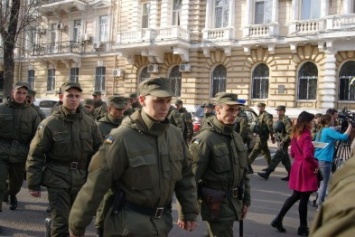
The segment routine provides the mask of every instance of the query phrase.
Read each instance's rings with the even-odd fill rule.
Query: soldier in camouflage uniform
[[[243,104],[238,104],[240,105],[238,108],[236,120],[234,124],[234,128],[237,133],[242,137],[244,143],[247,147],[249,150],[249,146],[251,139],[252,141],[252,135],[250,129],[250,127],[248,122],[248,118],[246,114],[243,110]]]
[[[107,104],[103,101],[102,101],[101,97],[102,95],[101,91],[94,91],[94,93],[92,94],[94,101],[95,112],[95,117],[97,118],[101,118],[107,111]]]
[[[259,172],[258,175],[267,180],[269,176],[276,168],[279,163],[282,162],[288,174],[287,177],[282,178],[283,181],[288,181],[291,167],[291,163],[288,151],[288,148],[290,144],[290,136],[292,129],[292,122],[289,117],[285,115],[286,107],[281,105],[282,106],[277,106],[276,110],[278,114],[278,121],[273,124],[279,125],[283,125],[279,127],[281,127],[281,131],[274,131],[277,144],[278,144],[278,148],[270,163],[266,169],[265,168],[263,173]]]
[[[125,118],[119,128],[113,130],[90,162],[88,179],[76,198],[70,214],[69,223],[70,231],[72,236],[84,236],[86,226],[90,224],[97,208],[104,195],[109,189],[113,190],[117,198],[105,220],[104,236],[129,236],[150,237],[167,236],[173,225],[171,205],[174,192],[181,206],[183,215],[178,221],[179,226],[190,231],[195,230],[198,210],[196,185],[191,164],[191,157],[179,129],[169,124],[167,116],[173,94],[170,88],[170,80],[163,78],[144,80],[139,86],[139,99],[143,107],[130,116]]]
[[[85,98],[87,99],[84,99],[83,103],[83,107],[84,111],[87,115],[95,120],[96,120],[97,117],[96,117],[94,105],[94,100],[89,98]]]
[[[37,197],[41,197],[41,185],[46,186],[48,191],[48,196],[52,221],[51,220],[50,237],[61,237],[69,235],[68,226],[68,219],[71,206],[74,201],[79,190],[86,180],[87,174],[87,167],[93,154],[97,151],[102,142],[102,136],[96,125],[94,120],[87,115],[80,106],[81,90],[80,83],[68,82],[63,85],[61,99],[63,103],[54,114],[43,120],[38,127],[37,132],[31,143],[30,149],[26,165],[28,186],[29,191],[32,196]]]
[[[205,103],[200,107],[204,108],[204,115],[200,122],[200,130],[209,119],[210,118],[214,116],[215,115],[214,111],[215,105],[211,103]]]
[[[30,142],[33,137],[40,122],[40,118],[36,110],[29,105],[26,101],[27,92],[29,87],[27,83],[21,82],[17,82],[13,87],[11,97],[5,102],[0,105],[0,176],[0,211],[1,213],[3,197],[7,198],[9,194],[10,198],[10,210],[15,210],[18,204],[16,195],[21,189],[23,181],[25,168],[25,164],[29,149]],[[9,183],[8,188],[6,185],[6,179],[9,179]]]
[[[29,89],[27,95],[27,103],[29,103],[37,112],[39,116],[41,121],[46,118],[46,116],[42,110],[37,106],[32,103],[36,100],[35,99],[36,91]]]
[[[171,105],[169,109],[169,111],[167,117],[170,123],[171,124],[177,127],[180,131],[183,136],[185,129],[185,125],[182,114],[180,114],[178,110],[174,108],[175,107]]]
[[[104,138],[110,133],[112,129],[119,127],[122,121],[127,101],[125,97],[119,96],[111,96],[108,100],[108,111],[100,120],[96,122],[101,133]],[[113,205],[114,194],[110,189],[105,195],[97,211],[95,221],[95,226],[97,230],[98,237],[102,237],[104,228],[104,221],[109,209]]]
[[[181,100],[176,100],[175,104],[176,108],[180,114],[181,114],[184,122],[185,128],[183,135],[184,139],[188,144],[191,140],[193,135],[193,129],[192,116],[183,106],[183,101]]]
[[[198,135],[194,137],[190,145],[190,151],[193,157],[193,167],[196,181],[199,185],[199,191],[201,202],[201,215],[203,220],[208,222],[209,236],[233,237],[233,223],[244,219],[251,201],[250,192],[249,179],[247,175],[247,150],[240,135],[235,132],[233,127],[238,107],[237,95],[232,93],[223,93],[216,94],[216,114],[207,122]]]
[[[268,165],[271,163],[271,157],[267,142],[270,136],[272,140],[272,143],[275,143],[275,139],[272,126],[273,124],[273,116],[267,112],[265,110],[265,103],[259,102],[257,106],[259,110],[259,115],[257,119],[258,123],[259,131],[253,131],[251,132],[256,133],[259,135],[259,139],[255,144],[248,158],[249,162],[249,174],[252,174],[253,172],[251,165],[259,154],[262,153]]]
[[[134,110],[138,110],[142,108],[141,104],[139,102],[138,97],[136,92],[134,92],[130,94],[129,97],[130,103],[131,105]]]

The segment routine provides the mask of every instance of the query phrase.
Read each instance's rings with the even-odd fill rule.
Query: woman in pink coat
[[[299,116],[296,124],[293,128],[291,135],[291,156],[294,160],[291,169],[289,183],[289,188],[293,190],[292,194],[285,202],[277,217],[272,221],[271,225],[276,228],[281,232],[285,232],[286,230],[283,226],[282,221],[289,209],[300,199],[299,207],[300,225],[297,234],[301,236],[308,236],[309,231],[307,221],[307,207],[310,195],[318,189],[317,170],[318,172],[318,163],[314,156],[314,147],[312,143],[312,139],[311,132],[314,115],[305,111],[303,111]]]

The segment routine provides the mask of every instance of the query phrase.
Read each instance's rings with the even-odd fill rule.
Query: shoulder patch
[[[114,143],[113,142],[113,138],[114,137],[110,136],[105,139],[105,143],[110,144]]]

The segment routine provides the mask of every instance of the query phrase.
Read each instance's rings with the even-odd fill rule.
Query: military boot
[[[51,235],[51,217],[50,219],[49,217],[45,219],[45,237],[50,237]]]
[[[103,228],[97,228],[96,231],[96,237],[103,237],[104,236],[103,233]]]
[[[257,173],[258,175],[266,180],[268,179],[270,174],[271,174],[272,171],[271,170],[267,170],[264,172],[259,172]]]
[[[16,209],[18,205],[18,203],[16,195],[10,195],[9,206],[10,206],[10,210],[16,210]]]
[[[253,174],[254,172],[251,165],[248,165],[248,174]]]

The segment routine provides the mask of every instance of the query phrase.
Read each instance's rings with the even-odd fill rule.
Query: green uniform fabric
[[[8,101],[0,105],[0,198],[0,211],[2,208],[2,203],[4,195],[6,191],[11,195],[16,195],[20,190],[22,185],[24,173],[25,164],[29,149],[29,145],[36,131],[38,124],[40,123],[40,119],[35,109],[34,109],[28,104],[23,103],[21,104],[17,103],[10,98]],[[6,188],[6,181],[9,177],[9,189]]]
[[[95,116],[93,116],[97,119],[101,118],[107,111],[107,105],[104,101],[100,100],[99,101],[95,101],[94,104],[94,109],[95,107],[94,112]]]
[[[130,108],[126,110],[125,111],[123,115],[125,116],[129,116],[133,114],[136,110],[134,108]]]
[[[63,101],[59,101],[55,104],[54,105],[51,110],[51,114],[52,114],[58,111],[58,110],[63,103],[61,102]]]
[[[292,123],[291,119],[287,116],[280,116],[278,121],[281,121],[284,125],[285,129],[280,133],[280,132],[275,133],[275,135],[276,141],[278,145],[278,149],[276,150],[275,154],[272,158],[270,165],[268,166],[268,170],[273,171],[274,171],[280,162],[284,165],[285,169],[289,172],[291,168],[291,163],[288,151],[288,148],[290,144],[290,136],[292,129]]]
[[[191,157],[180,133],[176,127],[169,124],[168,120],[158,123],[153,121],[142,111],[137,111],[129,117],[126,117],[119,128],[113,130],[93,158],[89,168],[88,180],[80,191],[70,213],[69,224],[70,229],[74,235],[83,235],[105,193],[110,189],[115,190],[120,189],[125,193],[126,201],[144,208],[166,207],[163,215],[159,219],[133,210],[126,206],[116,215],[108,215],[105,220],[104,231],[104,236],[140,236],[144,237],[161,236],[167,236],[172,226],[171,211],[169,207],[174,192],[181,205],[185,220],[196,220],[198,212],[196,186],[191,165]]]
[[[193,133],[193,125],[191,112],[190,114],[186,109],[187,108],[182,107],[178,112],[182,115],[182,118],[184,122],[185,127],[184,131],[183,136],[186,142],[188,142],[192,139]]]
[[[104,139],[109,133],[110,133],[113,128],[117,128],[121,123],[122,121],[121,117],[120,119],[116,119],[112,117],[109,113],[105,113],[103,117],[99,119],[96,123]]]
[[[317,212],[312,225],[309,236],[316,237],[345,237],[354,236],[355,230],[355,204],[354,199],[355,187],[354,183],[355,179],[355,159],[354,155],[347,161],[343,167],[335,172],[330,182],[328,194],[319,211]]]
[[[207,125],[207,122],[214,118],[215,114],[216,113],[210,112],[212,113],[205,113],[203,118],[201,120],[200,124],[200,128],[199,133],[203,128],[203,127]]]
[[[39,191],[41,185],[48,187],[48,196],[51,209],[52,224],[51,229],[51,236],[64,236],[68,235],[68,218],[70,209],[77,193],[86,180],[87,172],[86,168],[92,156],[98,149],[102,142],[102,136],[96,125],[94,120],[88,116],[79,108],[77,113],[73,114],[69,114],[63,106],[59,106],[57,112],[42,121],[37,130],[36,134],[31,143],[29,154],[26,165],[28,188],[35,191]]]
[[[45,119],[46,117],[46,116],[42,110],[37,106],[33,104],[30,105],[35,109],[39,116],[41,121]]]
[[[208,221],[211,225],[213,236],[225,236],[224,234],[232,230],[220,232],[218,226],[226,226],[226,223],[232,222],[240,219],[242,212],[243,205],[250,206],[251,201],[249,179],[247,175],[247,151],[240,135],[235,132],[233,126],[225,126],[218,121],[216,117],[212,118],[205,125],[199,134],[195,137],[190,145],[190,149],[193,159],[193,168],[195,175],[196,182],[202,181],[202,186],[208,188],[225,191],[229,193],[236,188],[244,187],[244,197],[235,197],[228,195],[222,202],[219,214],[216,219],[212,218],[210,209],[202,197],[201,210],[202,219]]]
[[[105,195],[96,213],[95,224],[96,229],[103,229],[104,227],[104,220],[108,212],[110,207],[112,206],[114,198],[114,194],[110,189]],[[100,120],[96,122],[97,125],[104,139],[111,131],[111,130],[121,125],[122,119],[116,119],[112,117],[109,113],[106,113]]]
[[[170,123],[171,124],[177,127],[180,131],[183,136],[185,129],[184,119],[183,121],[183,119],[182,114],[178,113],[180,112],[172,106],[169,109],[169,111],[167,117]]]
[[[271,157],[267,142],[269,138],[269,135],[273,135],[273,116],[264,110],[258,117],[258,123],[260,127],[259,135],[259,139],[255,144],[248,158],[249,162],[249,164],[252,164],[258,155],[261,153],[264,155],[264,158],[269,166],[270,162],[271,164]]]
[[[244,143],[248,145],[252,139],[252,133],[251,133],[248,121],[248,118],[246,114],[242,109],[238,114],[236,118],[236,120],[234,126],[235,131],[242,137]]]

